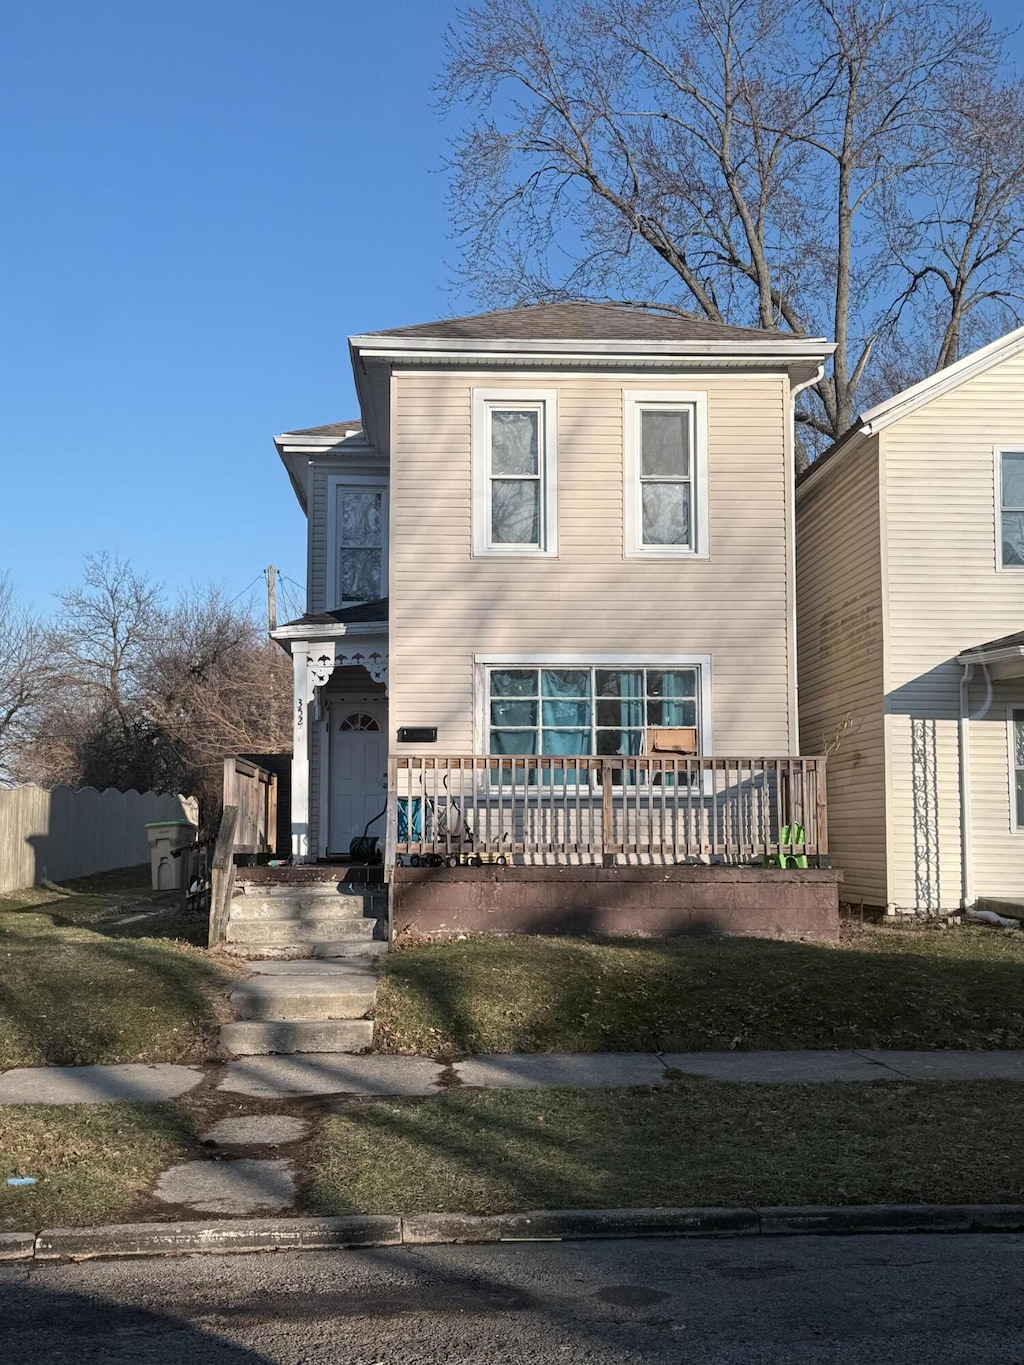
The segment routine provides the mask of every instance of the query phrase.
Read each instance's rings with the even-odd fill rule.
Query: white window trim
[[[578,667],[617,668],[645,667],[658,668],[694,667],[698,669],[700,756],[713,756],[713,732],[711,706],[712,680],[711,654],[663,655],[642,653],[620,654],[599,653],[569,654],[545,651],[526,653],[478,653],[474,655],[474,752],[479,755],[488,753],[489,716],[488,711],[488,672],[495,668],[537,667],[542,668]]]
[[[1006,710],[1007,722],[1008,794],[1009,798],[1010,832],[1016,834],[1024,834],[1024,827],[1017,822],[1016,782],[1016,769],[1014,745],[1014,711],[1024,712],[1024,701],[1008,702]]]
[[[472,417],[473,485],[473,556],[492,557],[557,557],[557,389],[474,388]],[[490,538],[491,493],[490,478],[489,408],[504,406],[514,407],[518,404],[540,408],[542,413],[539,523],[540,527],[540,546],[492,544]]]
[[[381,579],[379,597],[388,597],[389,531],[389,482],[387,476],[347,474],[349,473],[327,475],[327,522],[326,526],[327,552],[325,591],[325,611],[336,610],[358,604],[340,601],[339,576],[339,562],[340,546],[338,537],[337,510],[339,488],[378,489],[382,491],[382,540]]]
[[[995,500],[994,514],[995,561],[997,570],[1012,573],[1024,573],[1024,565],[1012,565],[1004,564],[1002,558],[1003,535],[1002,530],[1002,459],[1004,454],[1009,453],[1019,454],[1024,453],[1024,438],[1020,443],[1009,445],[998,445],[993,447]]]
[[[623,389],[624,504],[624,553],[626,558],[706,559],[710,557],[708,510],[708,396],[706,391]],[[692,546],[645,546],[642,541],[640,478],[640,414],[645,408],[660,407],[692,407],[694,414],[694,448],[691,454],[691,525],[694,541]]]

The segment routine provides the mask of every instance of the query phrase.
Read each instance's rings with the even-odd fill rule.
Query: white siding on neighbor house
[[[888,612],[886,652],[887,730],[890,768],[889,903],[895,907],[956,908],[961,894],[958,760],[959,652],[1024,627],[1024,572],[996,569],[996,494],[993,447],[1024,445],[1024,357],[1015,356],[898,420],[882,433]],[[979,815],[974,812],[975,888],[999,879],[1024,889],[1024,841],[979,839]],[[986,826],[995,818],[987,794],[997,787],[996,804],[1005,799],[1005,756],[1002,775],[992,766],[991,777],[974,775],[982,783]],[[979,725],[972,725],[972,763],[985,764],[996,726],[979,737],[982,755],[973,755]]]
[[[794,611],[788,550],[793,499],[786,458],[788,389],[785,376],[758,374],[714,376],[664,371],[643,376],[426,372],[396,372],[392,385],[390,727],[418,724],[438,725],[437,753],[468,753],[474,750],[474,656],[529,653],[655,656],[711,655],[714,750],[720,754],[773,755],[797,751],[791,707],[795,667],[791,621]],[[558,558],[472,557],[472,389],[524,386],[558,389]],[[709,394],[709,560],[624,559],[623,389],[701,389]]]
[[[809,754],[830,751],[827,766],[829,841],[832,863],[843,871],[842,899],[877,906],[886,905],[885,846],[885,770],[883,717],[882,584],[877,439],[851,454],[798,498],[796,520],[797,570],[797,637],[801,752]]]

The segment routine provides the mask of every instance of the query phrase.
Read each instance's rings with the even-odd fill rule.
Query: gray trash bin
[[[188,846],[195,841],[197,826],[185,820],[175,820],[149,823],[145,826],[151,853],[152,890],[157,891],[180,890],[183,864],[182,857],[173,857],[173,851]]]

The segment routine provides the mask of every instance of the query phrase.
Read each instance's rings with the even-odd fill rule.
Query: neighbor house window
[[[1002,451],[998,453],[1001,497],[999,537],[1000,541],[1000,564],[1004,567],[1024,567],[1024,449],[1017,451]]]
[[[340,608],[377,600],[387,595],[387,489],[382,481],[353,479],[332,478],[329,483],[328,543],[330,547],[331,572],[328,590],[328,608]]]
[[[624,666],[491,667],[488,671],[488,753],[503,755],[635,755],[643,752],[645,730],[649,727],[694,727],[701,733],[701,668],[694,665],[648,667]]]
[[[522,390],[475,390],[474,399],[474,554],[549,555],[556,554],[556,492],[555,399],[554,391]]]
[[[1013,827],[1017,830],[1024,830],[1024,709],[1014,707],[1011,711],[1011,772],[1013,788],[1012,794],[1013,808]]]
[[[672,391],[628,391],[624,391],[625,549],[627,556],[705,557],[708,553],[707,516],[707,394]]]

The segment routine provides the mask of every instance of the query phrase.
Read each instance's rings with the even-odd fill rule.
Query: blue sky
[[[443,128],[432,108],[431,86],[441,65],[444,27],[457,6],[450,0],[158,0],[6,0],[0,11],[0,153],[5,193],[0,216],[0,439],[0,572],[9,569],[23,597],[48,612],[55,592],[78,579],[84,554],[106,548],[172,589],[212,580],[237,594],[273,561],[294,581],[304,579],[304,522],[271,443],[273,433],[356,415],[345,342],[347,334],[443,316],[462,302],[448,287]],[[1018,22],[1011,0],[991,0],[1000,22]],[[1011,43],[1019,66],[1024,65],[1020,35]]]
[[[349,333],[444,316],[459,302],[447,289],[442,130],[429,91],[441,64],[444,25],[456,6],[443,0],[174,0],[5,0],[0,21],[0,152],[5,192],[0,218],[0,467],[3,471],[0,570],[9,569],[24,598],[49,611],[53,593],[78,578],[85,553],[107,548],[170,587],[215,580],[237,593],[271,561],[298,582],[304,579],[304,521],[270,440],[276,432],[356,415],[345,341]]]

